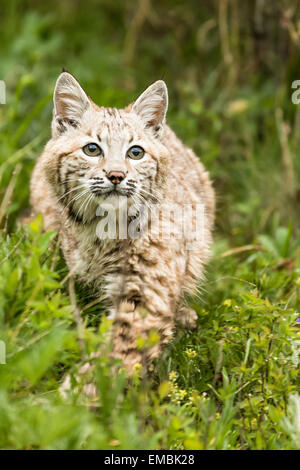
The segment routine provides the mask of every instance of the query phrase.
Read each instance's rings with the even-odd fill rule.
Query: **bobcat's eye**
[[[99,145],[98,145],[94,143],[90,143],[86,145],[85,145],[82,149],[85,154],[92,157],[100,156],[103,152]]]
[[[137,160],[141,159],[144,155],[145,152],[144,151],[142,147],[138,146],[133,146],[128,150],[126,155],[130,158],[133,159]]]

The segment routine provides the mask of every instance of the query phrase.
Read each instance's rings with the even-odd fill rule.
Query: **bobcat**
[[[163,345],[171,340],[176,321],[193,328],[197,314],[185,304],[184,297],[186,293],[192,294],[203,277],[204,266],[209,257],[215,208],[214,191],[207,172],[194,153],[182,143],[165,123],[168,101],[167,87],[163,81],[156,81],[143,92],[136,101],[124,109],[97,107],[70,73],[64,71],[58,78],[54,93],[54,108],[52,126],[52,135],[34,169],[31,181],[31,204],[34,213],[43,215],[45,229],[54,229],[58,231],[64,256],[71,273],[84,283],[93,284],[97,293],[105,296],[109,305],[109,316],[113,322],[111,339],[113,356],[121,359],[124,367],[131,371],[137,362],[147,369],[160,354]],[[112,238],[99,235],[98,227],[104,216],[98,212],[102,204],[114,208],[117,220],[121,219],[122,207],[126,204],[129,210],[124,222],[127,228],[138,220],[143,208],[150,213],[151,231],[149,221],[143,222],[133,236],[120,236],[120,228]],[[182,220],[175,215],[184,213],[183,220],[195,223],[195,214],[184,209],[202,206],[201,237],[188,230],[181,234],[180,227]],[[153,330],[160,342],[150,343],[142,350],[139,346],[139,338],[146,339]],[[161,213],[169,213],[175,236],[166,231],[168,222]]]

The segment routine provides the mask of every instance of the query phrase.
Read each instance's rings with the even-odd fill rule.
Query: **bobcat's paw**
[[[91,382],[92,378],[92,374],[94,369],[94,365],[90,362],[86,362],[79,368],[78,372],[74,378],[76,383],[75,388],[74,386],[73,391],[77,393],[81,389],[84,396],[89,399],[93,399],[97,397],[97,389],[95,383]],[[67,374],[63,382],[59,388],[59,392],[62,398],[66,399],[68,395],[72,390],[71,379],[71,375]],[[99,357],[99,353],[94,353],[89,357],[92,358]]]
[[[147,371],[151,369],[152,361],[159,356],[161,345],[159,331],[156,336],[154,332],[158,330],[157,318],[149,313],[144,307],[136,307],[134,303],[128,302],[122,302],[114,318],[113,331],[112,337],[113,347],[112,356],[116,359],[121,359],[121,366],[128,371],[128,375],[132,375],[136,370],[137,366],[141,368],[141,374],[145,375]]]

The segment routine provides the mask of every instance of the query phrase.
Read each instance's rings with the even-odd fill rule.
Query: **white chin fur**
[[[131,204],[130,199],[126,196],[121,194],[111,194],[101,200],[99,203],[100,206],[110,206],[114,209],[123,209],[126,205],[127,204],[129,208]]]

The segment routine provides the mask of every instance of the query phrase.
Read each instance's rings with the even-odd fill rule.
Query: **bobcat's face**
[[[134,205],[137,209],[142,204],[149,205],[161,201],[167,168],[167,151],[161,140],[167,105],[167,91],[164,83],[160,81],[156,82],[143,93],[133,105],[124,110],[99,107],[92,103],[75,79],[65,71],[59,78],[56,87],[54,98],[55,107],[52,127],[53,135],[48,145],[53,157],[48,165],[49,170],[48,177],[61,203],[68,208],[69,214],[79,221],[87,222],[95,217],[97,208],[103,201],[117,208],[121,201],[127,200],[128,206]]]

